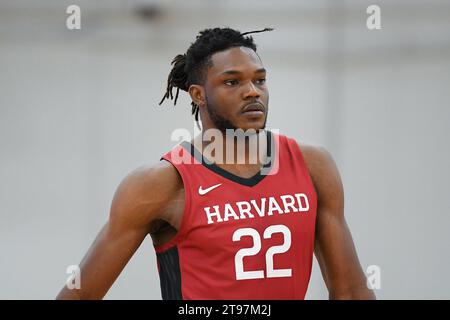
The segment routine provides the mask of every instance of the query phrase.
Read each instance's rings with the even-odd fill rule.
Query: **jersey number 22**
[[[244,271],[243,260],[244,256],[253,256],[259,253],[261,249],[261,237],[257,230],[250,228],[242,228],[236,230],[233,234],[232,238],[234,242],[236,241],[240,241],[241,237],[246,236],[251,236],[253,239],[253,247],[240,249],[235,256],[235,263],[236,279],[239,280],[255,279],[264,278],[264,270]],[[268,227],[264,231],[263,238],[266,239],[271,238],[272,234],[277,233],[282,233],[284,237],[284,242],[280,245],[270,247],[266,252],[265,256],[266,260],[266,278],[285,277],[292,277],[292,269],[274,269],[273,262],[273,256],[276,254],[284,253],[289,250],[291,243],[291,233],[288,227],[284,225],[273,225]]]

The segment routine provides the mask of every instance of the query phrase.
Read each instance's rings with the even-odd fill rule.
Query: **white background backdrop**
[[[376,1],[381,8],[382,30],[369,31],[366,27],[368,1],[220,1],[65,1],[0,1],[0,299],[53,299],[65,283],[67,265],[78,264],[107,218],[113,193],[123,177],[137,166],[154,163],[176,143],[169,139],[174,128],[194,128],[187,95],[183,94],[175,108],[168,102],[161,107],[156,106],[164,93],[171,59],[178,53],[184,53],[199,31],[207,27],[228,26],[244,31],[274,26],[275,31],[253,35],[268,73],[270,108],[268,126],[299,140],[324,146],[333,154],[341,173],[346,193],[346,215],[363,268],[375,264],[381,267],[381,289],[375,292],[380,299],[450,299],[449,216],[450,136],[450,3],[446,1]],[[161,299],[155,256],[150,238],[147,238],[107,295],[108,299]],[[327,294],[319,269],[315,263],[308,293],[308,299],[327,299]],[[66,30],[66,9],[71,3],[81,6],[81,30]]]

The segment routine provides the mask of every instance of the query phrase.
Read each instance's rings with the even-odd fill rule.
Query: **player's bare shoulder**
[[[123,178],[114,195],[111,207],[110,221],[115,221],[122,224],[135,224],[136,227],[145,227],[150,234],[155,229],[155,225],[161,225],[160,221],[165,221],[171,224],[177,223],[174,218],[182,209],[184,205],[184,190],[182,180],[177,171],[168,161],[161,161],[153,166],[143,166],[136,169]]]
[[[339,171],[331,154],[323,147],[306,144],[299,144],[302,154],[319,197],[318,196],[319,203],[325,203],[334,207],[339,207],[343,206],[343,187]]]
[[[316,176],[321,175],[326,171],[327,171],[330,164],[333,160],[330,153],[323,147],[304,143],[299,143],[300,148],[304,159],[312,176]]]

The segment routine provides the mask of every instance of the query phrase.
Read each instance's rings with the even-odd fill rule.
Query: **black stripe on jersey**
[[[256,174],[249,178],[244,178],[233,174],[221,168],[213,163],[206,162],[199,150],[195,148],[196,147],[189,142],[185,141],[181,143],[181,146],[190,152],[191,154],[197,161],[210,170],[228,179],[240,184],[251,187],[255,186],[257,184],[267,176],[266,174],[261,174],[261,170]],[[266,129],[267,135],[267,157],[271,157],[273,152],[277,151],[276,150],[272,136],[272,132]],[[271,168],[273,164],[273,160],[268,163],[264,164],[263,168]]]
[[[177,245],[165,251],[157,254],[156,253],[159,266],[159,272],[161,291],[163,301],[164,300],[182,300],[181,283],[181,274],[180,270],[178,250]]]

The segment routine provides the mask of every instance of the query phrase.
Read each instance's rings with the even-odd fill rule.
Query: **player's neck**
[[[236,132],[230,131],[224,133],[217,130],[212,131],[204,130],[194,140],[194,144],[199,150],[205,158],[222,168],[242,176],[251,176],[257,173],[266,159],[267,153],[267,131],[261,129],[258,133],[250,134],[240,134]]]

